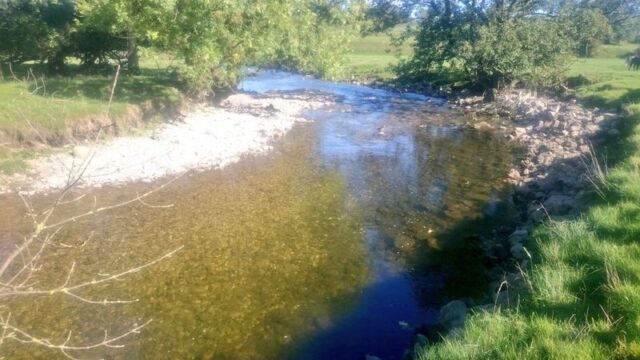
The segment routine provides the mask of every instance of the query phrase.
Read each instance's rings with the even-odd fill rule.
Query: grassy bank
[[[119,78],[111,106],[107,112],[114,74],[90,75],[82,74],[71,64],[69,76],[48,78],[39,74],[45,73],[39,65],[25,65],[11,70],[3,68],[4,77],[0,82],[0,173],[9,174],[25,169],[26,160],[47,151],[53,146],[59,146],[93,136],[99,131],[105,133],[112,133],[136,127],[153,114],[158,114],[180,108],[181,95],[175,88],[175,84],[164,70],[156,67],[154,62],[146,62],[143,67],[141,74],[132,76],[122,74]]]
[[[558,221],[549,221],[536,229],[528,244],[532,265],[527,269],[524,283],[528,291],[522,295],[519,303],[496,312],[480,312],[471,316],[461,336],[448,338],[440,343],[423,347],[417,351],[417,359],[612,359],[640,359],[640,241],[640,121],[640,71],[630,72],[620,56],[631,47],[605,47],[597,58],[578,61],[571,70],[572,74],[585,76],[590,82],[578,89],[577,96],[590,105],[618,109],[625,115],[620,125],[622,136],[596,150],[609,165],[614,164],[603,181],[604,196],[588,195],[583,199],[583,211],[577,219]]]

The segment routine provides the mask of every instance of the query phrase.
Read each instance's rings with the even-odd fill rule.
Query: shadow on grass
[[[77,65],[68,65],[66,75],[49,77],[41,75],[47,72],[43,64],[23,64],[13,67],[10,71],[6,64],[2,69],[6,79],[16,78],[30,82],[29,91],[42,96],[51,96],[61,98],[84,98],[101,101],[109,101],[111,89],[116,71],[114,67],[108,66],[89,73]],[[180,98],[178,90],[179,84],[172,72],[164,69],[142,69],[141,74],[132,75],[123,71],[119,74],[118,81],[114,95],[114,99],[119,102],[133,104],[140,104],[147,101],[160,102],[177,102]],[[44,79],[44,86],[34,80],[34,76],[40,80]]]
[[[114,95],[118,102],[124,102],[133,104],[137,104],[151,100],[164,99],[177,101],[179,96],[174,87],[175,83],[168,79],[149,76],[137,76],[124,76],[119,78]],[[79,76],[72,78],[55,78],[47,80],[46,89],[48,94],[57,97],[71,98],[80,97],[89,98],[97,100],[108,101],[113,83],[113,78],[108,77],[84,76]]]
[[[640,89],[629,89],[622,95],[614,98],[608,97],[603,94],[588,95],[581,100],[586,104],[603,108],[608,108],[621,110],[625,104],[632,103],[636,103],[640,102]],[[597,91],[608,91],[617,89],[612,85],[606,84],[597,88]]]

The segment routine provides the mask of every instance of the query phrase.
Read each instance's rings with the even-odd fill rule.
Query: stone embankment
[[[575,215],[579,209],[577,200],[589,187],[594,188],[605,171],[604,166],[596,160],[593,145],[619,136],[617,114],[596,109],[587,109],[573,101],[566,102],[542,96],[537,96],[525,91],[513,91],[498,95],[495,102],[480,105],[481,98],[462,99],[456,102],[457,106],[508,116],[511,120],[505,134],[521,148],[521,153],[508,175],[508,181],[513,185],[512,202],[516,211],[514,224],[498,231],[495,238],[485,240],[483,246],[489,269],[488,278],[490,283],[487,294],[490,303],[478,305],[472,301],[466,302],[475,311],[493,311],[498,307],[518,303],[516,298],[523,287],[520,269],[527,269],[530,258],[525,246],[534,225],[547,218],[558,219]],[[458,331],[468,312],[464,302],[456,300],[441,308],[440,321],[435,328],[441,335]],[[423,337],[419,337],[418,342],[428,341]]]

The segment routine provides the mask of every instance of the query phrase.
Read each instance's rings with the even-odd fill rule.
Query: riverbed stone
[[[535,203],[537,204],[530,204],[527,210],[527,215],[529,219],[535,222],[539,222],[545,219],[546,218],[546,214],[544,210],[540,204]]]
[[[448,303],[441,308],[438,323],[448,332],[455,329],[462,328],[464,324],[468,311],[466,304],[461,300],[455,300]]]
[[[515,244],[510,248],[510,252],[513,258],[517,260],[522,260],[524,257],[525,253],[524,246],[520,243],[516,244]]]
[[[509,236],[509,242],[511,246],[518,244],[522,244],[528,237],[529,232],[527,228],[525,227],[521,227],[517,229]]]
[[[551,215],[562,215],[566,214],[575,209],[576,205],[575,199],[569,196],[565,195],[555,194],[556,195],[551,195],[548,199],[544,201],[543,205],[547,212]]]

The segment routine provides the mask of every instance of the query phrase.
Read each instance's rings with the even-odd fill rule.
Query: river
[[[336,96],[336,105],[304,114],[311,121],[299,124],[276,143],[269,154],[253,155],[223,169],[188,174],[142,202],[70,224],[61,231],[35,278],[38,284],[59,284],[65,280],[70,264],[75,263],[74,281],[81,281],[135,267],[179,247],[185,247],[173,257],[122,280],[94,287],[81,293],[88,298],[140,299],[135,303],[103,305],[90,304],[62,295],[9,299],[12,323],[39,337],[64,342],[70,329],[72,343],[87,343],[102,339],[106,328],[112,335],[153,319],[138,335],[126,338],[124,348],[92,350],[75,356],[117,359],[362,359],[367,354],[386,359],[400,359],[414,337],[413,327],[437,322],[438,308],[451,299],[481,295],[486,289],[484,267],[477,240],[504,218],[508,188],[504,180],[513,160],[513,148],[497,133],[467,128],[464,112],[450,110],[437,99],[414,95],[401,95],[371,88],[327,82],[279,72],[264,72],[242,82],[243,91],[325,92]],[[108,204],[129,199],[165,181],[151,184],[139,183],[83,191],[85,198],[63,206],[57,216],[79,213],[99,203]],[[5,244],[27,233],[27,219],[17,196],[0,197],[0,239]],[[0,349],[8,359],[55,358],[61,354],[33,345],[7,341]],[[45,208],[52,198],[38,195],[32,199],[36,208]]]

